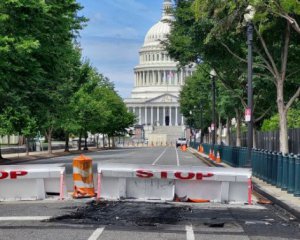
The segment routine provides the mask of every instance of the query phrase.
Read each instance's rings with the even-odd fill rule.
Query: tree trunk
[[[110,140],[110,136],[108,136],[108,148],[112,147],[111,146]]]
[[[87,142],[87,138],[88,136],[86,132],[85,135],[85,141],[84,150],[87,151],[88,149]]]
[[[253,148],[257,149],[255,148],[257,148],[257,143],[256,138],[257,140],[256,135],[257,131],[255,130],[257,130],[255,124],[253,126]]]
[[[81,131],[79,135],[78,146],[78,150],[81,151],[81,143],[82,137],[82,133]]]
[[[96,141],[96,148],[99,149],[99,134],[97,134]]]
[[[65,135],[65,152],[69,152],[69,134],[66,130]]]
[[[230,138],[231,140],[230,136],[231,132],[230,129],[231,125],[231,121],[229,117],[227,117],[226,124],[227,133],[226,134],[226,144],[229,145],[230,145]]]
[[[29,156],[29,138],[26,138],[25,142],[26,152],[26,156]]]
[[[283,81],[278,80],[277,83],[277,105],[279,116],[279,132],[280,150],[281,152],[286,154],[289,153],[288,142],[288,138],[287,119],[287,111],[284,102],[283,83]]]
[[[236,121],[237,125],[236,130],[236,146],[239,147],[241,146],[241,115],[239,110],[237,109],[235,109],[236,113]]]
[[[0,159],[3,159],[1,147],[1,143],[0,146]]]
[[[219,118],[218,131],[218,144],[221,145],[222,143],[222,128],[221,117],[219,114]]]
[[[105,134],[103,134],[103,149],[105,146]]]
[[[112,148],[115,148],[115,137],[112,137]]]
[[[53,129],[49,128],[47,133],[46,136],[47,134],[48,144],[48,154],[52,154],[52,130]]]

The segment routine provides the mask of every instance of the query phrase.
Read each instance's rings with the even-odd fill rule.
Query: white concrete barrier
[[[61,164],[49,164],[45,165],[0,165],[0,201],[23,200],[42,200],[46,198],[48,193],[54,194],[58,194],[60,199],[64,199],[67,195],[67,191],[65,181],[65,167]]]
[[[173,200],[175,196],[188,198],[198,200],[202,199],[217,202],[224,202],[251,203],[251,178],[252,172],[248,169],[231,169],[193,166],[170,166],[125,164],[107,163],[98,163],[98,190],[97,199],[101,198],[111,200],[115,199],[130,198],[145,200]]]

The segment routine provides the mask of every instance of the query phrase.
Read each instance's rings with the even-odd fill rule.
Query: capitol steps
[[[171,143],[175,144],[176,140],[180,137],[183,137],[184,135],[184,128],[181,126],[155,126],[153,131],[152,134],[162,134],[167,136],[167,143]]]

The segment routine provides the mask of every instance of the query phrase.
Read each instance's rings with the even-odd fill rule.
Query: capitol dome
[[[162,40],[166,40],[167,38],[167,36],[170,32],[171,28],[169,23],[160,21],[151,28],[148,32],[145,38],[144,45],[144,47],[152,45],[159,45]]]
[[[137,117],[139,125],[152,126],[184,126],[184,120],[180,110],[179,99],[179,95],[186,78],[192,75],[194,69],[187,66],[185,67],[178,68],[178,62],[171,58],[161,42],[166,40],[171,31],[171,24],[174,19],[172,12],[172,0],[163,0],[162,15],[161,19],[153,26],[150,29],[145,36],[144,43],[139,52],[139,63],[134,69],[134,87],[131,93],[131,97],[126,99],[125,102],[130,111],[134,113]]]
[[[150,29],[146,35],[144,43],[144,47],[150,46],[154,46],[159,45],[162,40],[166,40],[167,39],[167,35],[170,34],[171,28],[171,23],[174,19],[174,18],[170,11],[172,7],[172,5],[171,0],[166,0],[168,1],[164,1],[163,10],[163,12],[161,20],[152,27]]]

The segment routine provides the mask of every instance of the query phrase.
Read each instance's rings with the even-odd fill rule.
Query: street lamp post
[[[255,9],[251,6],[249,5],[246,10],[247,12],[244,16],[245,20],[247,23],[247,38],[248,52],[248,56],[247,63],[248,61],[248,66],[247,95],[247,101],[248,99],[247,107],[245,115],[245,119],[248,124],[247,143],[248,141],[247,148],[247,160],[246,165],[247,167],[251,167],[252,163],[251,159],[253,144],[253,86],[252,82],[253,76],[253,35],[254,27],[252,21],[254,17],[255,13]]]
[[[212,149],[214,152],[214,147],[216,140],[216,98],[215,94],[216,82],[215,83],[216,77],[217,75],[215,70],[214,69],[210,71],[210,76],[212,80],[212,113],[212,123],[211,127],[212,137]]]
[[[202,142],[203,128],[203,106],[201,100],[200,102],[200,106],[199,104],[200,110],[200,144],[204,143]]]

